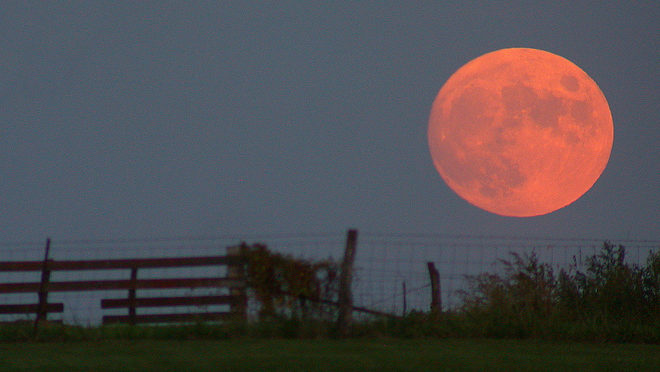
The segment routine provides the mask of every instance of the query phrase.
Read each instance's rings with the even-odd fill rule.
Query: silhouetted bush
[[[635,340],[660,342],[660,253],[651,251],[645,267],[625,263],[625,248],[605,242],[600,253],[588,258],[586,268],[583,273],[574,263],[568,270],[561,270],[556,277],[550,264],[540,263],[535,254],[521,256],[513,252],[511,260],[500,260],[504,267],[504,275],[484,274],[468,277],[470,289],[462,293],[463,304],[458,313],[463,316],[468,328],[473,327],[481,332],[483,336],[512,337],[574,338],[597,339],[623,341]]]
[[[270,251],[266,245],[260,244],[249,245],[241,244],[241,254],[245,260],[246,278],[248,287],[258,303],[260,320],[275,317],[309,319],[328,319],[334,316],[334,308],[324,304],[322,300],[335,300],[338,292],[338,265],[330,260],[310,261]]]
[[[402,317],[378,317],[355,322],[351,333],[352,337],[483,337],[536,338],[564,340],[660,343],[660,252],[651,252],[644,266],[632,265],[625,263],[625,248],[605,242],[600,252],[587,259],[584,268],[574,264],[556,274],[550,264],[542,263],[534,253],[527,255],[510,254],[510,259],[500,261],[504,269],[502,274],[488,273],[469,277],[470,288],[462,293],[462,307],[439,314],[413,311]],[[305,338],[334,337],[338,335],[335,319],[336,306],[324,304],[321,300],[336,299],[338,266],[330,261],[313,262],[271,252],[264,245],[256,244],[251,246],[243,245],[243,254],[246,259],[247,282],[259,305],[260,316],[257,322],[231,322],[212,324],[199,323],[186,325],[140,326],[119,325],[96,327],[82,327],[48,323],[42,326],[38,335],[33,338],[33,322],[23,322],[0,324],[0,342],[36,340],[45,341],[64,341],[110,339],[224,339],[242,337]]]

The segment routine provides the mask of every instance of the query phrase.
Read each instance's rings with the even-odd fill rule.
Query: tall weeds
[[[521,256],[513,253],[510,260],[500,260],[504,268],[504,274],[485,274],[469,277],[470,289],[462,293],[463,305],[457,314],[464,317],[465,325],[474,333],[479,333],[484,336],[508,337],[581,338],[620,341],[635,341],[660,342],[660,252],[651,252],[645,266],[630,265],[625,262],[625,248],[605,242],[599,253],[587,259],[586,269],[582,270],[575,264],[567,270],[562,269],[557,276],[549,264],[539,262],[535,254]]]
[[[660,251],[651,252],[644,266],[626,264],[625,248],[605,242],[600,252],[588,258],[584,267],[575,264],[556,273],[550,264],[540,262],[534,253],[527,255],[511,254],[509,259],[499,261],[504,269],[502,274],[489,273],[468,277],[470,288],[462,293],[462,307],[437,315],[414,310],[402,318],[386,318],[357,322],[353,327],[353,337],[483,337],[534,338],[568,340],[660,343]],[[258,322],[157,326],[107,326],[90,328],[52,324],[43,328],[36,339],[46,341],[154,338],[180,339],[197,338],[276,337],[299,338],[333,337],[337,335],[333,307],[318,301],[336,296],[337,265],[330,261],[311,262],[269,252],[264,245],[244,246],[243,253],[247,259],[246,269],[250,288],[261,308]],[[0,341],[19,341],[32,339],[32,322],[0,325]]]

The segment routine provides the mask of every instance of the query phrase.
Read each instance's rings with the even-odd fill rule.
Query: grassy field
[[[157,340],[110,340],[87,342],[0,343],[0,371],[122,371],[132,370],[149,371],[206,371],[210,370],[235,371],[422,371],[455,370],[600,370],[660,371],[660,345],[566,343],[528,340],[422,339],[407,340],[399,339],[299,340],[235,339],[214,341],[202,340],[177,341]]]

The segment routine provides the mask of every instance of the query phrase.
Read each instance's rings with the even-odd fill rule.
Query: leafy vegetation
[[[505,275],[485,274],[469,278],[472,287],[463,294],[463,306],[456,315],[463,318],[475,335],[494,337],[528,337],[584,339],[616,341],[660,342],[660,252],[651,252],[644,267],[625,264],[625,248],[605,242],[600,253],[587,259],[586,271],[580,271],[575,264],[556,275],[550,265],[539,262],[535,254],[524,256],[512,254],[512,260],[501,260],[505,268]]]
[[[321,300],[331,300],[336,299],[338,291],[338,265],[330,260],[323,260],[314,262],[270,251],[265,245],[261,244],[248,245],[244,243],[241,247],[241,254],[245,260],[247,284],[259,304],[259,318],[266,320],[276,317],[308,319],[331,319],[334,315],[334,309],[325,304]]]
[[[354,323],[352,338],[532,338],[536,339],[611,342],[660,343],[660,252],[651,252],[644,266],[626,264],[624,246],[615,246],[606,242],[599,253],[587,259],[584,270],[576,264],[556,274],[550,265],[539,261],[535,254],[523,255],[511,254],[510,259],[500,261],[504,268],[502,274],[490,273],[469,277],[470,289],[464,292],[461,307],[438,315],[415,311],[402,318],[375,318]],[[255,322],[233,322],[159,326],[140,326],[118,325],[95,327],[83,327],[44,323],[36,337],[37,341],[78,341],[166,339],[173,340],[296,338],[313,339],[338,337],[335,307],[320,300],[337,298],[337,265],[330,261],[310,262],[270,252],[262,245],[244,246],[241,253],[247,258],[245,267],[250,288],[259,305],[259,320]],[[33,327],[31,322],[0,325],[0,342],[33,340]]]

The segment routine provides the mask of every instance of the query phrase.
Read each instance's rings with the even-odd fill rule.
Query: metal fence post
[[[407,307],[407,296],[406,283],[404,280],[402,283],[403,307],[402,316],[406,317]]]

